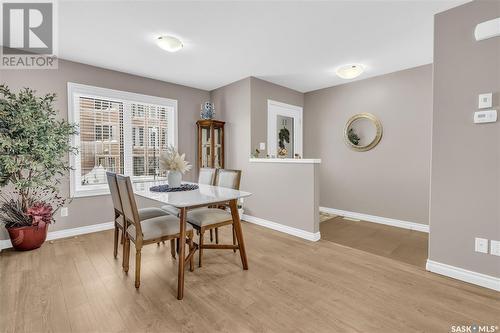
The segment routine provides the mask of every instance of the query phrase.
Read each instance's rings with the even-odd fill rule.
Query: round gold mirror
[[[382,137],[382,125],[378,118],[369,113],[361,113],[351,117],[346,124],[344,131],[344,139],[347,145],[352,149],[356,151],[367,151],[375,147],[380,141]]]

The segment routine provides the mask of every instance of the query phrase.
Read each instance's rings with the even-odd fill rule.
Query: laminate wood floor
[[[362,221],[351,221],[339,216],[325,221],[320,224],[321,239],[389,258],[416,266],[425,269],[426,263],[428,256],[428,233],[405,229],[374,223]]]
[[[242,271],[238,252],[219,250],[205,250],[204,267],[191,272],[186,271],[185,297],[181,302],[176,299],[177,263],[171,257],[168,245],[148,246],[143,249],[142,277],[140,290],[134,288],[134,263],[132,259],[129,276],[122,272],[120,261],[112,257],[113,231],[100,232],[46,243],[38,250],[23,253],[6,250],[0,253],[0,331],[5,332],[385,332],[450,332],[450,325],[484,324],[500,326],[500,298],[497,292],[433,274],[403,263],[326,241],[311,242],[243,222],[249,261],[249,271]],[[222,239],[231,241],[230,228],[223,228]]]

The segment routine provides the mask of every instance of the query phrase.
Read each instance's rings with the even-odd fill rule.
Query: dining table
[[[161,185],[168,185],[167,181],[163,180],[139,182],[133,184],[134,194],[141,197],[156,201],[156,202],[173,206],[179,209],[179,213],[180,233],[178,249],[178,278],[177,299],[182,300],[184,293],[184,274],[186,265],[196,250],[196,245],[186,257],[185,251],[186,241],[186,230],[187,214],[188,210],[209,206],[228,205],[230,209],[239,250],[243,269],[248,271],[248,264],[240,218],[238,210],[238,200],[252,195],[252,193],[224,187],[186,182],[183,184],[196,184],[197,188],[193,190],[165,192],[152,191],[151,188]]]

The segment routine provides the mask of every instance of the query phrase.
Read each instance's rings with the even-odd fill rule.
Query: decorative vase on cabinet
[[[211,119],[209,120],[201,120],[197,121],[198,133],[198,167],[201,168],[205,167],[212,168],[224,168],[224,126],[225,122]]]

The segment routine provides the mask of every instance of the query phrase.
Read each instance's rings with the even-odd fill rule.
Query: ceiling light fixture
[[[168,51],[169,52],[174,52],[178,51],[183,48],[183,43],[177,38],[172,36],[164,35],[166,36],[161,36],[156,39],[157,45],[164,50]]]
[[[353,79],[357,77],[363,73],[364,69],[362,65],[356,64],[351,64],[349,65],[342,66],[338,68],[337,67],[336,74],[337,76],[343,79]]]

